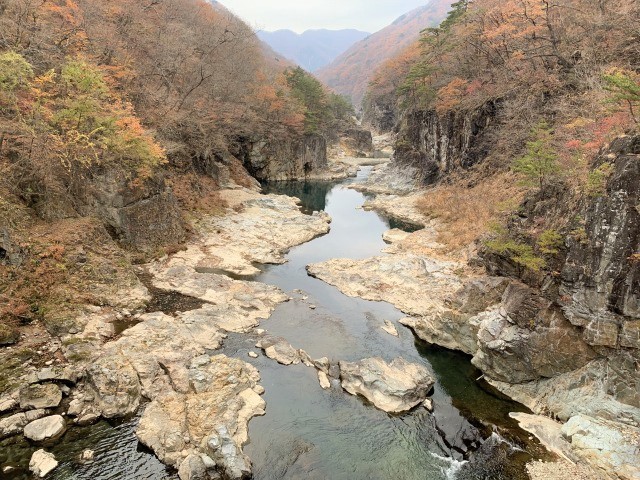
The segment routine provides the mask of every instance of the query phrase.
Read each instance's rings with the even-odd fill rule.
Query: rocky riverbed
[[[249,332],[267,318],[278,304],[290,300],[279,288],[235,278],[249,277],[257,272],[256,264],[284,262],[284,252],[329,231],[330,218],[325,214],[303,215],[293,198],[281,196],[264,196],[250,190],[238,189],[221,193],[231,204],[228,213],[220,217],[205,217],[197,223],[197,239],[184,250],[146,266],[154,287],[199,299],[203,302],[201,308],[169,315],[159,312],[143,313],[88,306],[81,319],[82,331],[63,337],[59,349],[67,362],[33,371],[27,378],[24,386],[0,400],[0,438],[23,433],[36,444],[51,441],[63,434],[68,425],[86,425],[103,418],[120,418],[135,414],[142,406],[143,412],[136,434],[163,462],[177,469],[181,478],[199,478],[205,471],[221,473],[228,478],[241,478],[251,473],[251,463],[241,450],[248,440],[247,425],[252,416],[264,414],[265,404],[259,395],[264,392],[258,371],[248,363],[216,353],[228,332]],[[43,476],[53,469],[54,460],[45,452],[34,455],[32,470]],[[136,293],[138,302],[143,304],[150,298],[147,290],[140,282],[122,295]],[[117,324],[129,320],[129,327],[118,333]]]
[[[312,344],[316,359],[284,338],[265,333],[263,323],[288,303],[294,315],[309,316],[328,329],[326,306],[316,306],[304,291],[254,281],[266,264],[283,265],[290,249],[328,233],[332,221],[326,213],[302,214],[296,199],[280,195],[264,195],[240,188],[221,192],[229,207],[225,215],[205,217],[196,222],[197,238],[184,249],[142,267],[153,294],[174,295],[184,307],[144,312],[152,294],[140,281],[120,285],[124,302],[121,307],[88,306],[74,322],[78,330],[53,341],[46,349],[58,357],[44,365],[32,364],[17,390],[0,399],[0,438],[23,435],[42,448],[33,455],[31,469],[38,474],[54,471],[59,463],[46,450],[71,428],[140,414],[135,434],[162,462],[176,470],[181,479],[250,477],[253,465],[243,448],[249,439],[249,421],[268,412],[258,368],[263,358],[251,349],[241,359],[226,344],[230,336],[241,335],[273,362],[286,366],[293,378],[301,378],[296,366],[307,366],[319,391],[355,394],[381,410],[392,413],[435,408],[430,395],[435,383],[436,410],[432,419],[448,448],[469,453],[478,433],[463,420],[458,432],[449,425],[456,411],[445,408],[436,377],[406,350],[387,360],[363,354],[355,359],[341,345],[336,359],[332,345],[319,338]],[[308,274],[334,286],[350,297],[393,304],[407,316],[399,322],[411,328],[420,339],[472,355],[474,363],[497,388],[530,406],[537,413],[553,412],[563,423],[527,418],[522,425],[550,446],[560,437],[562,462],[557,469],[580,478],[637,478],[638,411],[598,390],[598,373],[609,365],[554,312],[537,314],[544,301],[526,286],[505,278],[491,277],[467,263],[468,253],[453,255],[437,242],[438,223],[422,216],[414,205],[421,192],[388,187],[394,175],[382,170],[366,188],[378,185],[379,194],[363,206],[423,228],[412,233],[394,228],[380,234],[387,247],[373,257],[354,250],[351,260],[333,258],[305,266]],[[388,319],[375,319],[375,336],[393,343],[405,335]],[[546,465],[535,462],[529,468],[533,479],[545,474]],[[307,458],[313,447],[306,444],[297,455]],[[331,292],[332,308],[341,309],[341,301]],[[338,242],[348,241],[348,227],[338,238]],[[374,317],[363,304],[366,319]],[[352,339],[343,332],[339,335],[348,343]],[[275,372],[267,372],[271,383]]]

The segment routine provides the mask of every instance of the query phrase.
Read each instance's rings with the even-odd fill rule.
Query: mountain
[[[426,5],[413,10],[395,20],[392,24],[362,40],[356,43],[327,66],[315,72],[317,77],[327,85],[337,92],[350,97],[355,105],[360,105],[372,74],[380,64],[386,60],[395,56],[419,38],[420,31],[428,27],[438,25],[445,17],[453,0],[433,0]]]
[[[338,30],[331,30],[322,29],[318,30],[308,30],[300,35],[290,30],[280,30],[273,32],[261,31],[257,33],[258,37],[274,50],[302,67],[308,71],[313,72],[329,64],[337,57],[355,43],[369,36],[369,33],[352,29]]]

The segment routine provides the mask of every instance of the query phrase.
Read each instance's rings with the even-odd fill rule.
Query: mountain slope
[[[419,38],[420,31],[427,27],[439,24],[445,17],[452,0],[433,0],[426,5],[418,8],[400,17],[390,25],[355,44],[329,65],[316,72],[316,76],[327,85],[339,93],[350,97],[355,105],[360,105],[373,71],[384,61],[395,56]]]
[[[290,30],[280,30],[273,32],[261,31],[257,33],[259,38],[277,52],[296,63],[308,71],[313,72],[329,64],[338,56],[355,43],[367,37],[369,33],[352,29],[338,30],[331,30],[322,29],[318,30],[308,30],[300,35]]]

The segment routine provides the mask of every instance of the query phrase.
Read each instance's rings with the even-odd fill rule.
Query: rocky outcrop
[[[398,165],[415,167],[422,182],[430,185],[447,173],[459,168],[467,168],[483,159],[486,155],[488,147],[486,143],[485,134],[496,114],[496,104],[489,103],[480,108],[470,112],[451,112],[441,116],[432,110],[414,110],[407,112],[401,120],[397,141],[395,158]]]
[[[341,136],[346,147],[353,152],[356,157],[367,157],[373,153],[373,137],[371,132],[362,128],[351,128],[344,131]]]
[[[181,469],[183,478],[191,478],[196,470],[204,466],[205,470],[222,473],[229,479],[247,478],[251,473],[250,462],[240,449],[248,439],[247,423],[252,416],[264,414],[265,403],[255,391],[259,377],[258,371],[247,363],[221,355],[210,357],[205,355],[194,359],[184,374],[185,386],[178,391],[170,390],[159,394],[145,409],[136,434],[142,443],[150,447],[163,462]]]
[[[315,134],[308,134],[292,140],[271,142],[264,140],[255,140],[247,139],[241,143],[241,148],[237,155],[243,162],[247,170],[256,178],[260,180],[288,180],[303,179],[310,173],[321,170],[327,167],[327,142],[323,136]]]
[[[108,171],[92,179],[92,187],[86,194],[80,212],[86,216],[95,216],[99,218],[112,236],[122,244],[132,249],[148,249],[170,244],[178,244],[186,238],[186,231],[181,212],[174,196],[165,184],[164,179],[159,176],[142,181],[139,186],[132,187],[131,180],[114,171]]]
[[[623,425],[600,419],[580,415],[571,418],[562,428],[562,433],[571,443],[572,449],[580,457],[607,472],[614,472],[619,478],[634,479],[640,478],[640,465],[638,461],[640,457],[640,428]]]
[[[399,413],[407,411],[424,402],[435,381],[427,368],[421,365],[410,363],[400,357],[395,359],[390,363],[386,363],[382,358],[369,358],[356,363],[340,362],[340,378],[343,389],[353,395],[362,395],[379,409],[389,413]]]
[[[21,409],[41,409],[57,407],[62,400],[62,393],[59,387],[55,384],[49,384],[39,385],[37,384],[24,386],[20,391],[19,401]]]

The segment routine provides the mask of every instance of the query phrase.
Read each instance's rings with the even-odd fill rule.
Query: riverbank
[[[590,471],[591,478],[616,478],[633,479],[639,477],[640,454],[637,441],[640,437],[638,409],[619,402],[598,388],[598,378],[602,378],[605,361],[596,355],[569,323],[558,317],[535,318],[543,301],[534,291],[512,279],[487,276],[483,269],[474,267],[475,246],[454,250],[438,243],[438,230],[447,226],[423,216],[416,203],[429,192],[412,187],[404,171],[400,176],[392,166],[377,169],[368,182],[355,188],[377,195],[365,207],[416,225],[423,225],[424,229],[414,233],[391,232],[384,237],[390,244],[384,255],[356,261],[336,259],[308,266],[311,274],[335,286],[347,295],[390,302],[408,316],[400,322],[413,329],[418,337],[430,343],[461,351],[473,356],[473,364],[483,371],[485,379],[507,395],[525,404],[535,412],[543,415],[552,412],[562,420],[557,427],[573,454],[573,460],[584,464],[577,469],[558,468],[558,472]],[[550,468],[531,465],[531,476],[536,479]],[[540,376],[552,378],[529,382]]]

